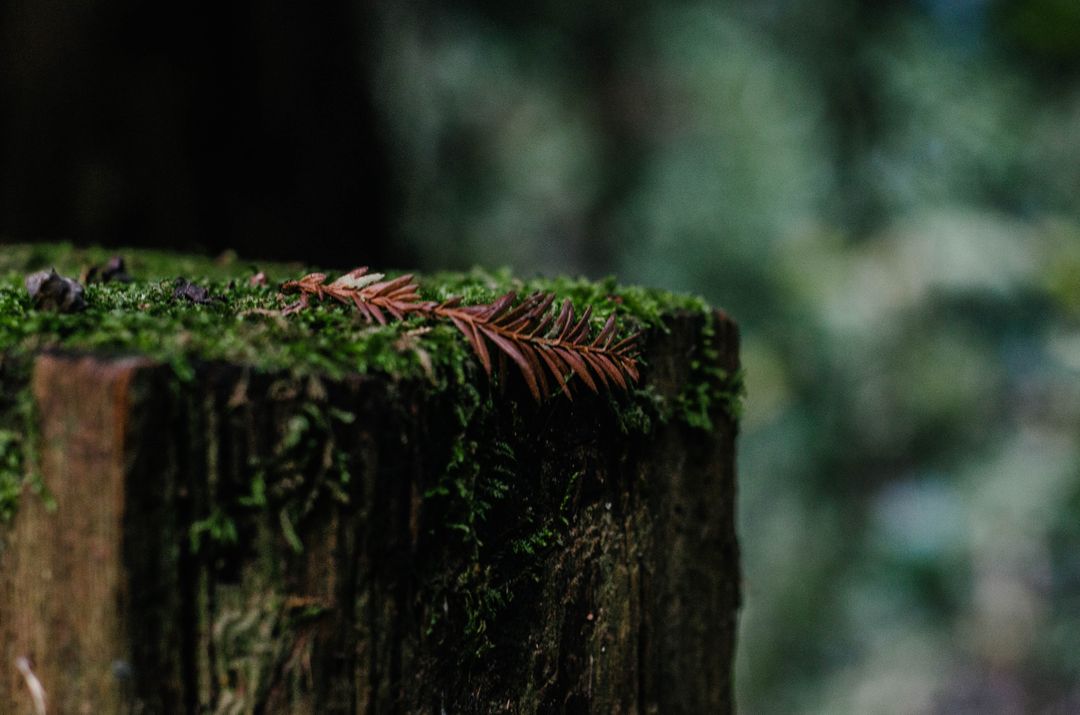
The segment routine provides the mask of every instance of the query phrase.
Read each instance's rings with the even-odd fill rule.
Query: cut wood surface
[[[36,449],[26,463],[40,474],[44,494],[27,478],[13,521],[0,530],[0,712],[34,712],[26,675],[14,663],[23,657],[47,694],[49,713],[174,713],[587,712],[725,713],[732,710],[731,671],[740,582],[734,520],[734,421],[728,404],[698,400],[706,387],[715,399],[734,387],[715,380],[738,373],[738,332],[726,315],[676,306],[643,326],[640,382],[632,394],[576,392],[575,399],[534,400],[516,372],[490,378],[471,363],[443,380],[439,363],[406,378],[386,371],[291,371],[226,359],[193,360],[188,375],[158,355],[47,346],[31,355]],[[396,350],[435,351],[412,326],[400,326]]]

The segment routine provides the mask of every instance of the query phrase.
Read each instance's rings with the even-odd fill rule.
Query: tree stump
[[[23,448],[21,493],[13,519],[0,530],[0,712],[34,712],[28,678],[37,678],[47,695],[49,713],[643,712],[720,713],[732,711],[731,669],[740,583],[734,517],[734,381],[738,373],[737,328],[724,315],[661,295],[661,310],[645,318],[641,381],[631,394],[577,392],[573,402],[558,394],[537,404],[512,371],[486,377],[459,335],[393,325],[372,330],[339,307],[316,306],[332,320],[347,320],[354,341],[386,338],[389,351],[416,361],[413,371],[355,363],[353,371],[305,356],[303,370],[242,358],[261,330],[281,330],[293,341],[325,324],[279,324],[280,316],[235,317],[247,293],[207,306],[169,304],[161,313],[181,322],[215,320],[241,336],[225,356],[191,348],[121,336],[120,342],[76,336],[126,316],[118,307],[140,287],[89,287],[87,315],[52,317],[15,340],[9,330],[0,375],[10,418],[21,389],[33,411],[18,439]],[[147,278],[132,306],[148,322],[161,284]],[[607,285],[601,290],[633,321],[636,302]],[[154,257],[142,270],[168,277],[169,258]],[[60,249],[52,261],[87,262],[89,255]],[[7,265],[11,276],[34,262],[21,253]],[[207,266],[207,281],[226,292],[219,268]],[[19,289],[4,284],[10,306]],[[455,289],[472,279],[451,278]]]

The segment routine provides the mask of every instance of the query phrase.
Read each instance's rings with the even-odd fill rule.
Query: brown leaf
[[[622,372],[612,359],[605,355],[593,354],[594,366],[597,365],[623,390],[629,389]]]
[[[614,335],[615,321],[615,316],[613,312],[609,317],[604,326],[591,345],[595,347],[605,343],[604,348],[608,342],[609,343]]]
[[[476,327],[471,323],[451,314],[451,320],[460,331],[467,337],[480,360],[486,374],[490,375],[492,368],[490,356],[483,339],[478,333]]]
[[[550,347],[541,345],[536,352],[547,365],[551,373],[557,380],[563,393],[568,399],[573,400],[572,395],[565,378],[564,373],[570,371]]]
[[[548,381],[542,365],[536,353],[535,349],[525,341],[515,343],[518,348],[528,361],[533,373],[536,377],[541,393],[546,395],[550,390]]]
[[[489,338],[518,365],[535,399],[540,402],[541,395],[535,374],[533,372],[529,362],[514,343],[487,326],[481,325],[477,327],[485,336]]]
[[[587,306],[583,312],[578,322],[569,333],[566,340],[572,343],[581,343],[587,336],[589,328],[589,323],[592,313],[592,306]]]
[[[582,380],[594,393],[598,393],[598,388],[595,382],[592,378],[587,367],[581,357],[573,351],[564,347],[555,348],[558,355],[566,361],[570,366],[575,374],[579,376]]]
[[[581,354],[583,359],[592,369],[592,371],[606,389],[609,385],[609,378],[602,366],[598,365],[596,357],[588,352],[582,352]]]
[[[499,317],[512,303],[516,298],[516,293],[512,291],[502,296],[487,308],[487,319],[493,320]]]
[[[556,340],[561,342],[566,339],[573,321],[573,308],[570,300],[566,299],[563,304],[559,315],[554,327],[556,335]]]

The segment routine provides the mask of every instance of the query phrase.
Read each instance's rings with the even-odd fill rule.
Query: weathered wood
[[[398,383],[376,375],[335,380],[297,379],[220,364],[203,365],[190,382],[177,383],[168,369],[144,359],[49,354],[37,357],[33,380],[41,431],[41,472],[56,509],[27,491],[0,554],[0,712],[30,712],[29,691],[12,661],[26,655],[48,694],[51,712],[614,712],[723,713],[732,710],[731,669],[739,591],[734,517],[734,423],[720,412],[708,432],[673,419],[627,430],[615,404],[600,396],[533,405],[524,394],[497,395],[492,411],[461,429],[449,429],[456,408],[424,384]],[[695,378],[691,364],[702,344],[703,314],[671,315],[669,332],[648,335],[643,378],[660,400],[675,401]],[[720,366],[732,375],[739,367],[734,324],[719,314],[713,324]],[[447,482],[446,469],[462,440],[470,480]]]

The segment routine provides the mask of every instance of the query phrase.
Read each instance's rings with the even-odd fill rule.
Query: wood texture
[[[11,666],[17,657],[28,657],[37,677],[46,685],[52,712],[88,713],[119,710],[122,666],[127,657],[126,638],[127,584],[123,551],[125,504],[125,446],[130,417],[131,383],[136,372],[147,365],[138,359],[101,362],[89,357],[74,359],[43,356],[37,360],[33,376],[33,392],[41,414],[41,465],[56,507],[50,512],[40,498],[24,498],[16,524],[7,541],[4,556],[3,600],[0,604],[0,627],[3,633],[5,691],[27,694],[20,699],[2,701],[4,712],[27,712],[30,701],[20,674]]]
[[[720,414],[711,433],[671,420],[643,434],[624,435],[612,405],[601,398],[534,405],[525,394],[507,397],[485,425],[469,426],[481,469],[505,471],[509,492],[493,500],[469,553],[450,523],[455,501],[433,497],[459,433],[445,428],[453,409],[427,387],[358,376],[332,383],[253,373],[230,365],[203,365],[194,381],[176,386],[165,369],[137,359],[45,355],[38,358],[33,383],[41,421],[41,468],[56,510],[28,492],[0,553],[0,712],[30,712],[29,690],[11,662],[27,655],[49,696],[50,713],[111,712],[171,713],[589,712],[724,713],[732,709],[731,670],[739,589],[734,516],[734,423]],[[645,336],[643,381],[672,401],[687,387],[704,322],[701,315],[673,316],[670,333]],[[306,452],[290,450],[282,439],[314,403],[322,414],[352,415],[301,435]],[[736,327],[719,315],[714,343],[728,372],[738,369]],[[226,512],[236,538],[210,539],[208,523]],[[248,494],[259,470],[275,474],[261,503]],[[485,448],[504,443],[514,459],[502,463]],[[347,461],[349,480],[330,481],[339,459]],[[485,613],[480,635],[466,620]],[[470,601],[498,593],[486,610]]]

